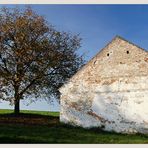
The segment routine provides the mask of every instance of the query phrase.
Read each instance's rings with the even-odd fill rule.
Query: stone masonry
[[[145,50],[133,44],[118,36],[117,36],[104,48],[92,59],[84,66],[64,85],[60,88],[61,98],[61,104],[60,121],[69,124],[81,126],[85,128],[95,127],[99,127],[107,131],[113,131],[123,133],[148,133],[148,52]]]

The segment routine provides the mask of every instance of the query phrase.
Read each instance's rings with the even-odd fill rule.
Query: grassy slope
[[[58,121],[54,126],[40,126],[34,125],[36,126],[31,125],[27,125],[3,124],[0,125],[0,143],[148,143],[148,135],[141,135],[139,134],[135,135],[131,135],[119,134],[115,133],[103,132],[97,129],[93,129],[89,130],[78,127],[74,127],[62,124],[61,125]],[[50,112],[26,111],[21,111],[24,113],[28,112],[30,113],[37,114],[58,116],[59,112]],[[10,110],[0,110],[0,114],[12,113],[12,111]]]
[[[41,111],[27,110],[21,110],[21,113],[26,113],[33,114],[46,115],[57,117],[59,116],[59,112],[55,112]],[[13,113],[13,110],[5,109],[0,109],[0,116],[2,114],[6,114]]]

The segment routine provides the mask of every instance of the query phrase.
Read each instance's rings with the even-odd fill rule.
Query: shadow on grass
[[[32,113],[20,113],[17,115],[13,113],[7,113],[3,114],[0,114],[0,117],[7,117],[5,118],[12,117],[19,117],[32,118],[56,118],[56,117],[48,115],[43,115]]]
[[[32,144],[39,143],[37,144],[45,143],[49,143],[56,144],[60,143],[62,144],[66,143],[75,144],[88,144],[93,143],[91,144],[98,143],[102,143],[100,144],[109,143],[148,143],[148,135],[137,134],[133,135],[122,134],[111,132],[106,132],[99,128],[93,128],[85,129],[81,127],[77,126],[72,126],[67,124],[61,123],[57,122],[59,123],[52,124],[51,126],[47,125],[39,125],[37,126],[31,125],[13,124],[7,125],[9,124],[4,124],[0,126],[0,143],[13,143],[11,144],[18,143],[28,143]]]
[[[27,144],[36,144],[34,143],[42,144],[40,143],[45,144],[49,143],[56,144],[60,143],[62,144],[66,143],[75,144],[88,144],[93,143],[91,144],[100,143],[102,144],[107,143],[148,143],[148,135],[137,134],[133,135],[121,134],[113,132],[106,132],[102,130],[104,129],[98,128],[88,128],[86,129],[79,126],[73,126],[68,124],[62,123],[59,122],[59,117],[57,117],[46,115],[34,114],[26,113],[22,113],[18,115],[17,116],[12,113],[8,113],[10,114],[1,114],[0,117],[0,143],[15,144],[15,143],[20,144],[18,143]]]
[[[57,117],[46,115],[35,114],[25,113],[21,113],[17,115],[16,115],[13,113],[10,113],[6,114],[0,114],[0,124],[18,124],[33,125],[49,125],[53,124],[54,125],[59,123],[59,117]]]
[[[42,141],[38,142],[40,141],[33,139],[26,139],[13,136],[15,137],[9,137],[5,136],[7,137],[0,137],[0,144],[32,144],[39,143],[37,144],[45,143],[47,142],[40,142]]]

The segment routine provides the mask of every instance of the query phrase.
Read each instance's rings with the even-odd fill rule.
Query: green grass
[[[58,117],[59,116],[59,112],[53,112],[45,111],[41,111],[27,110],[21,110],[20,113],[24,113],[33,114],[45,115],[49,116]],[[13,110],[7,109],[0,109],[0,115],[5,114],[12,114],[13,112]]]
[[[144,135],[140,134],[133,135],[119,134],[111,132],[104,132],[99,129],[95,128],[91,129],[84,129],[80,127],[75,127],[60,123],[58,121],[53,125],[32,125],[12,124],[0,124],[0,143],[73,143],[86,144],[90,143],[95,144],[95,143],[106,144],[110,143],[119,144],[127,144],[131,143],[135,144],[138,143],[142,144],[144,143],[148,143],[148,135]],[[49,115],[54,117],[50,118],[49,122],[53,122],[51,120],[55,119],[59,119],[56,117],[60,114],[57,112],[50,112],[28,111],[22,111],[23,113],[38,114],[42,115],[43,117]],[[10,110],[0,110],[0,114],[5,114],[12,113],[12,111]]]

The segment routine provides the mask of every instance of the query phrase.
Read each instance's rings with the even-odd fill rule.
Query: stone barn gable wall
[[[137,46],[125,40],[120,37],[116,37],[91,60],[70,79],[68,83],[64,85],[60,88],[61,96],[61,107],[60,120],[64,122],[85,127],[93,127],[95,126],[103,128],[104,130],[111,131],[113,130],[117,132],[130,133],[136,132],[147,133],[148,131],[148,91],[148,52]]]

